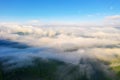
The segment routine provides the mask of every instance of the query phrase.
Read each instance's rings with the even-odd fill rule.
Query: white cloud
[[[111,20],[120,20],[120,15],[115,15],[111,16],[107,16],[106,19]]]
[[[31,46],[31,48],[28,48],[21,50],[11,47],[8,47],[0,46],[1,49],[0,54],[1,54],[0,57],[10,55],[21,58],[22,61],[24,61],[24,59],[28,59],[32,57],[33,56],[47,58],[52,58],[60,60],[67,62],[73,63],[77,64],[79,61],[79,59],[86,57],[95,58],[99,59],[100,58],[109,61],[109,58],[106,58],[109,56],[113,58],[114,60],[114,55],[120,55],[118,52],[119,52],[120,44],[120,30],[119,28],[115,28],[114,26],[119,25],[119,21],[120,17],[119,15],[114,15],[116,16],[106,16],[105,21],[107,22],[98,22],[100,23],[92,22],[83,22],[79,23],[69,22],[54,22],[44,23],[40,21],[36,20],[33,20],[25,24],[15,23],[0,23],[0,39],[10,40],[14,42],[22,43]],[[108,26],[113,26],[111,27],[106,27]],[[114,23],[114,25],[112,24],[110,23]]]
[[[104,23],[108,25],[109,26],[117,27],[115,26],[119,27],[120,25],[120,15],[115,15],[111,16],[106,16],[104,20]]]
[[[6,23],[7,24],[4,24],[0,25],[0,39],[6,39],[21,43],[23,43],[32,46],[33,48],[28,49],[24,49],[20,51],[17,53],[16,49],[14,48],[12,48],[8,49],[7,47],[0,46],[1,48],[4,47],[2,48],[6,51],[1,51],[0,54],[5,53],[9,53],[9,50],[11,49],[11,53],[13,54],[20,54],[24,53],[25,56],[29,57],[30,55],[32,56],[49,57],[57,59],[66,61],[67,62],[75,62],[77,63],[82,56],[90,57],[93,56],[98,52],[99,52],[105,57],[101,52],[107,49],[117,48],[119,47],[120,39],[120,30],[113,27],[99,27],[95,26],[85,27],[80,26],[80,27],[69,26],[65,27],[57,27],[57,25],[53,27],[52,26],[46,27],[40,26],[36,27],[32,25],[30,26],[29,24],[29,26],[21,24],[12,24],[10,25]],[[111,50],[109,54],[113,54],[113,52]],[[43,48],[44,48],[43,50],[41,53],[41,48]],[[92,54],[92,52],[94,53],[95,51],[95,54]],[[109,52],[105,52],[103,53],[107,53]],[[43,47],[48,47],[46,48]],[[21,54],[20,56],[22,57]],[[93,57],[95,58],[97,57]],[[31,54],[28,54],[29,53]]]

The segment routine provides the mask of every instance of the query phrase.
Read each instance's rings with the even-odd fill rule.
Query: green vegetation
[[[34,64],[33,66],[26,66],[18,68],[12,69],[6,72],[5,73],[3,77],[4,77],[4,80],[17,80],[15,79],[20,80],[36,80],[40,79],[45,80],[54,80],[54,77],[52,76],[55,76],[55,72],[56,72],[58,66],[65,64],[63,63],[58,61],[52,60],[48,60],[50,61],[46,60],[38,59],[37,58],[33,60]]]
[[[116,74],[116,75],[119,79],[120,80],[120,65],[118,66],[111,67],[111,71],[112,69]]]
[[[33,58],[32,63],[33,61],[33,65],[23,66],[24,67],[13,68],[8,70],[4,70],[2,64],[7,61],[11,59],[10,58],[2,60],[1,59],[0,74],[0,80],[112,80],[108,78],[99,68],[96,62],[92,62],[89,60],[87,64],[92,65],[92,68],[91,69],[95,71],[91,71],[94,73],[88,76],[88,74],[86,70],[88,69],[86,65],[85,72],[81,67],[80,69],[81,65],[74,65],[69,63],[65,63],[61,61],[51,59],[47,59]],[[84,59],[80,64],[84,65],[85,64],[87,63],[85,61],[84,63]],[[8,66],[8,67],[12,65],[12,64]],[[15,65],[14,63],[13,65]]]

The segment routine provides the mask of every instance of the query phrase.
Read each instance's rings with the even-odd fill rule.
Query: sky
[[[23,21],[21,22],[32,20],[50,21],[84,21],[93,21],[100,20],[106,16],[119,15],[120,15],[120,0],[0,0],[0,21]]]

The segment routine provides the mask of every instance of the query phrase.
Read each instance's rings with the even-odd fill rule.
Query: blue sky
[[[115,15],[119,15],[120,13],[120,0],[0,0],[0,21],[20,21],[35,20],[52,21],[84,21],[95,20],[99,20],[105,16]]]

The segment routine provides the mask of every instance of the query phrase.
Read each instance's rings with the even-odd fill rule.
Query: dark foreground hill
[[[79,64],[77,65],[72,64],[70,63],[66,63],[61,61],[50,59],[33,58],[32,63],[32,65],[21,66],[13,67],[11,66],[15,66],[18,64],[14,63],[10,64],[5,64],[12,58],[3,58],[5,59],[0,59],[0,80],[120,80],[116,78],[116,79],[111,78],[111,76],[107,75],[105,71],[102,68],[101,64],[98,63],[98,61],[90,59],[81,59]]]

